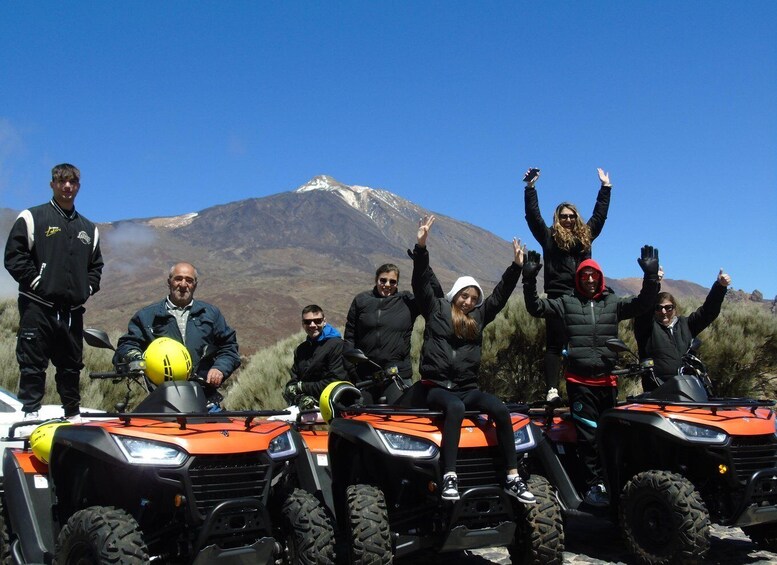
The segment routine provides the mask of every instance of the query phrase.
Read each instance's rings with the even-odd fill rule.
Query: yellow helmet
[[[348,381],[335,381],[326,386],[321,394],[319,404],[322,419],[328,423],[334,418],[338,416],[346,408],[362,402],[362,397],[361,391]]]
[[[179,380],[185,380],[189,377],[192,367],[191,357],[186,347],[176,340],[166,337],[158,337],[150,344],[144,353],[144,357],[146,365],[145,374],[154,384],[159,385],[164,381]]]
[[[41,462],[48,463],[53,442],[54,434],[57,428],[64,425],[71,425],[71,423],[66,421],[55,421],[47,422],[36,427],[30,435],[29,439],[32,452]]]

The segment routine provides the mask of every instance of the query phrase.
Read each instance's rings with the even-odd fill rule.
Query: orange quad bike
[[[508,546],[513,563],[563,563],[564,537],[561,511],[554,489],[542,475],[529,476],[523,466],[526,454],[534,449],[542,434],[526,415],[513,411],[512,416],[515,448],[518,453],[520,469],[537,503],[525,505],[506,493],[503,487],[505,463],[497,446],[495,427],[490,419],[476,412],[467,412],[463,421],[457,461],[460,501],[446,501],[441,498],[442,474],[439,461],[442,419],[442,412],[416,407],[420,383],[412,385],[394,405],[362,405],[360,389],[345,381],[329,384],[321,396],[320,408],[324,420],[329,422],[328,434],[302,433],[320,462],[324,462],[331,482],[331,507],[334,511],[350,563],[365,564],[387,564],[398,558],[425,551],[440,553],[495,546]],[[353,363],[369,362],[357,349],[346,354]]]
[[[530,455],[529,469],[547,477],[556,488],[565,515],[600,515],[618,523],[628,546],[640,562],[651,564],[704,562],[710,548],[710,523],[740,527],[759,545],[772,550],[777,547],[777,440],[773,400],[714,397],[706,369],[696,354],[700,343],[697,338],[683,358],[684,365],[680,372],[653,390],[620,402],[601,416],[597,430],[599,453],[606,477],[610,503],[606,509],[589,508],[583,500],[582,466],[577,456],[575,428],[568,409],[548,405],[530,410],[530,417],[543,432],[545,439]],[[614,373],[623,375],[652,375],[652,360],[640,360],[618,339],[607,342],[611,350],[630,356],[633,361]]]
[[[84,423],[47,422],[35,429],[28,439],[18,440],[21,447],[7,449],[2,460],[5,478],[0,515],[2,563],[56,563],[60,565],[96,563],[249,564],[300,563],[312,565],[334,563],[334,528],[322,502],[321,487],[312,468],[312,458],[300,435],[285,422],[266,419],[279,411],[250,411],[209,413],[202,387],[193,381],[165,381],[128,413],[120,406],[115,413],[86,414]],[[116,372],[89,375],[127,383],[128,393],[132,383],[144,383],[143,371],[119,365]],[[85,341],[92,346],[113,349],[107,335],[99,330],[85,330]]]

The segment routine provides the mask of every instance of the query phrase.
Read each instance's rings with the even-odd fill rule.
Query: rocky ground
[[[586,519],[572,519],[566,523],[566,549],[563,563],[577,565],[590,564],[629,565],[638,563],[627,550],[616,527],[604,520]],[[758,565],[777,564],[777,553],[759,550],[739,528],[728,528],[713,526],[711,549],[705,563],[720,565]],[[439,555],[426,555],[396,561],[401,565],[469,565],[510,564],[509,556],[504,548],[489,548],[487,549]]]

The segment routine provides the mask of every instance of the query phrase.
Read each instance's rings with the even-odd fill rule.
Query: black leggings
[[[477,389],[462,391],[452,391],[433,385],[427,392],[426,399],[430,408],[443,410],[444,416],[444,422],[441,445],[441,465],[443,473],[456,471],[456,461],[461,430],[465,410],[471,410],[476,409],[488,415],[494,420],[496,427],[497,440],[506,462],[506,471],[517,468],[517,462],[511,416],[504,403],[495,396]]]
[[[546,389],[559,387],[559,377],[562,363],[561,354],[565,346],[567,341],[565,325],[563,320],[554,318],[546,319],[546,347],[544,357],[544,372]]]

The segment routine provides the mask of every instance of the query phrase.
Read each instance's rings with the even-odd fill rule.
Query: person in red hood
[[[578,450],[586,472],[587,491],[585,502],[593,506],[606,506],[609,502],[595,441],[597,422],[602,411],[614,406],[617,398],[617,377],[612,374],[618,356],[606,347],[607,340],[618,337],[618,323],[622,320],[632,318],[649,311],[655,303],[660,287],[658,276],[658,250],[650,246],[643,246],[638,262],[644,273],[641,291],[637,297],[619,298],[606,286],[603,271],[596,261],[588,258],[580,263],[575,273],[575,294],[542,300],[537,293],[537,274],[541,268],[539,252],[529,251],[523,267],[524,294],[527,310],[533,316],[559,320],[563,323],[568,341],[568,363],[564,376],[567,383],[567,390],[578,439]]]

